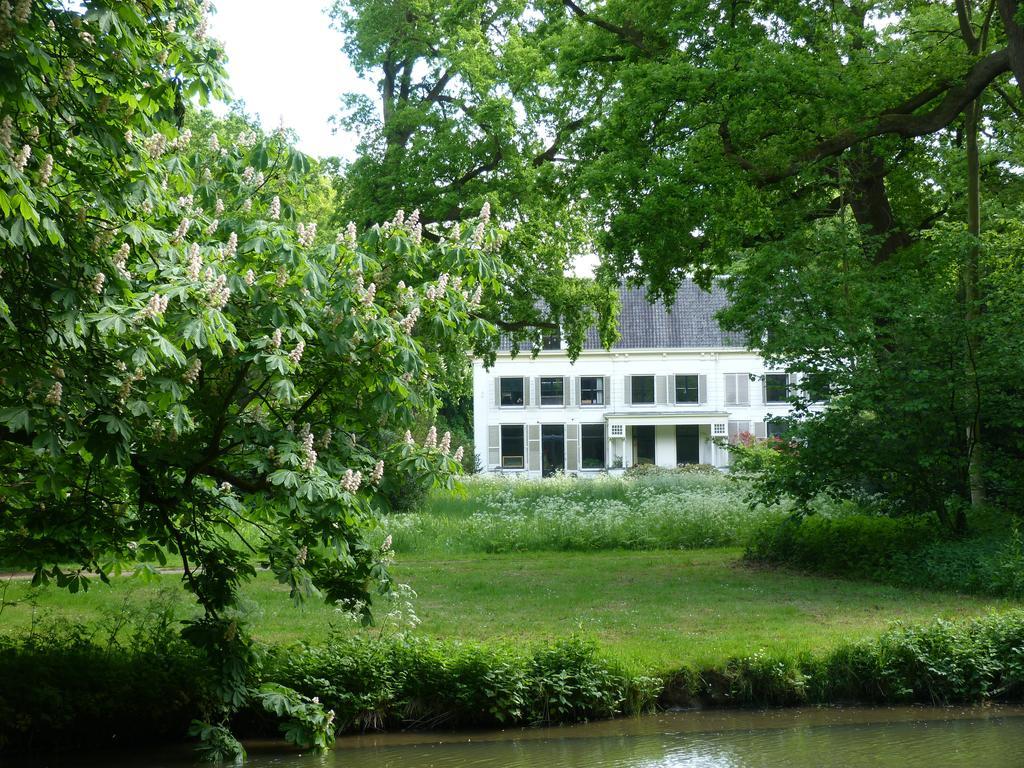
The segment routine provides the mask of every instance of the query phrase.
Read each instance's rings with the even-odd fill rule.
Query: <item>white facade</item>
[[[736,348],[584,350],[573,364],[562,350],[544,350],[535,358],[526,352],[513,359],[507,352],[502,353],[489,371],[478,361],[474,365],[474,438],[479,464],[484,470],[539,476],[557,471],[585,474],[619,470],[644,462],[672,468],[681,463],[703,463],[725,468],[729,461],[728,450],[715,442],[716,438],[740,439],[746,434],[760,438],[773,433],[772,418],[788,414],[787,387],[796,382],[784,373],[766,368],[758,353]]]

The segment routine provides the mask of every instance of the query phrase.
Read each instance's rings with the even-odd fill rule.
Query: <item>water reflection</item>
[[[534,729],[458,734],[384,734],[342,739],[330,754],[314,755],[281,752],[280,745],[250,745],[250,766],[257,768],[544,768],[831,768],[976,768],[1024,768],[1024,708],[935,709],[921,708],[780,710],[761,712],[690,712],[551,729]],[[67,761],[50,759],[44,765],[141,766],[148,768],[181,768],[193,762],[185,752],[169,754]]]

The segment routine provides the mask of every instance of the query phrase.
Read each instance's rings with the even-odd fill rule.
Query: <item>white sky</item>
[[[247,112],[259,116],[266,129],[276,128],[283,118],[284,125],[298,132],[300,150],[315,156],[339,156],[349,160],[353,157],[356,139],[353,135],[332,132],[328,119],[340,111],[340,95],[351,90],[374,95],[374,84],[359,80],[341,50],[342,35],[330,28],[327,14],[328,0],[215,0],[210,23],[211,35],[224,44],[228,58],[227,68],[233,97],[244,101]]]

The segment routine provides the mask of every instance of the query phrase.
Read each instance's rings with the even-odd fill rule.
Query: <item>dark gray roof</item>
[[[747,347],[741,334],[726,332],[719,325],[715,317],[716,313],[727,306],[728,302],[724,289],[716,285],[710,292],[702,289],[688,278],[680,285],[674,302],[670,308],[660,301],[649,303],[645,289],[624,286],[620,288],[619,340],[612,346],[613,350],[663,349],[677,348],[743,348]],[[602,349],[596,330],[590,328],[583,349]],[[504,339],[500,349],[507,350],[511,347]]]

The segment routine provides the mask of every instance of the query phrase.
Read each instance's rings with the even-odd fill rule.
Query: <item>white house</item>
[[[727,303],[723,290],[707,292],[688,280],[681,286],[670,313],[662,303],[650,304],[641,289],[621,289],[620,340],[609,350],[603,349],[592,331],[578,360],[572,364],[556,338],[534,358],[528,350],[513,358],[506,344],[489,371],[478,360],[474,366],[474,436],[478,459],[485,471],[520,472],[536,477],[562,471],[583,474],[647,463],[669,467],[687,463],[705,463],[724,468],[729,463],[728,450],[716,444],[715,438],[737,439],[745,433],[764,438],[780,431],[770,419],[789,413],[788,396],[795,379],[785,372],[767,368],[759,354],[746,348],[739,336],[722,331],[713,315]]]

